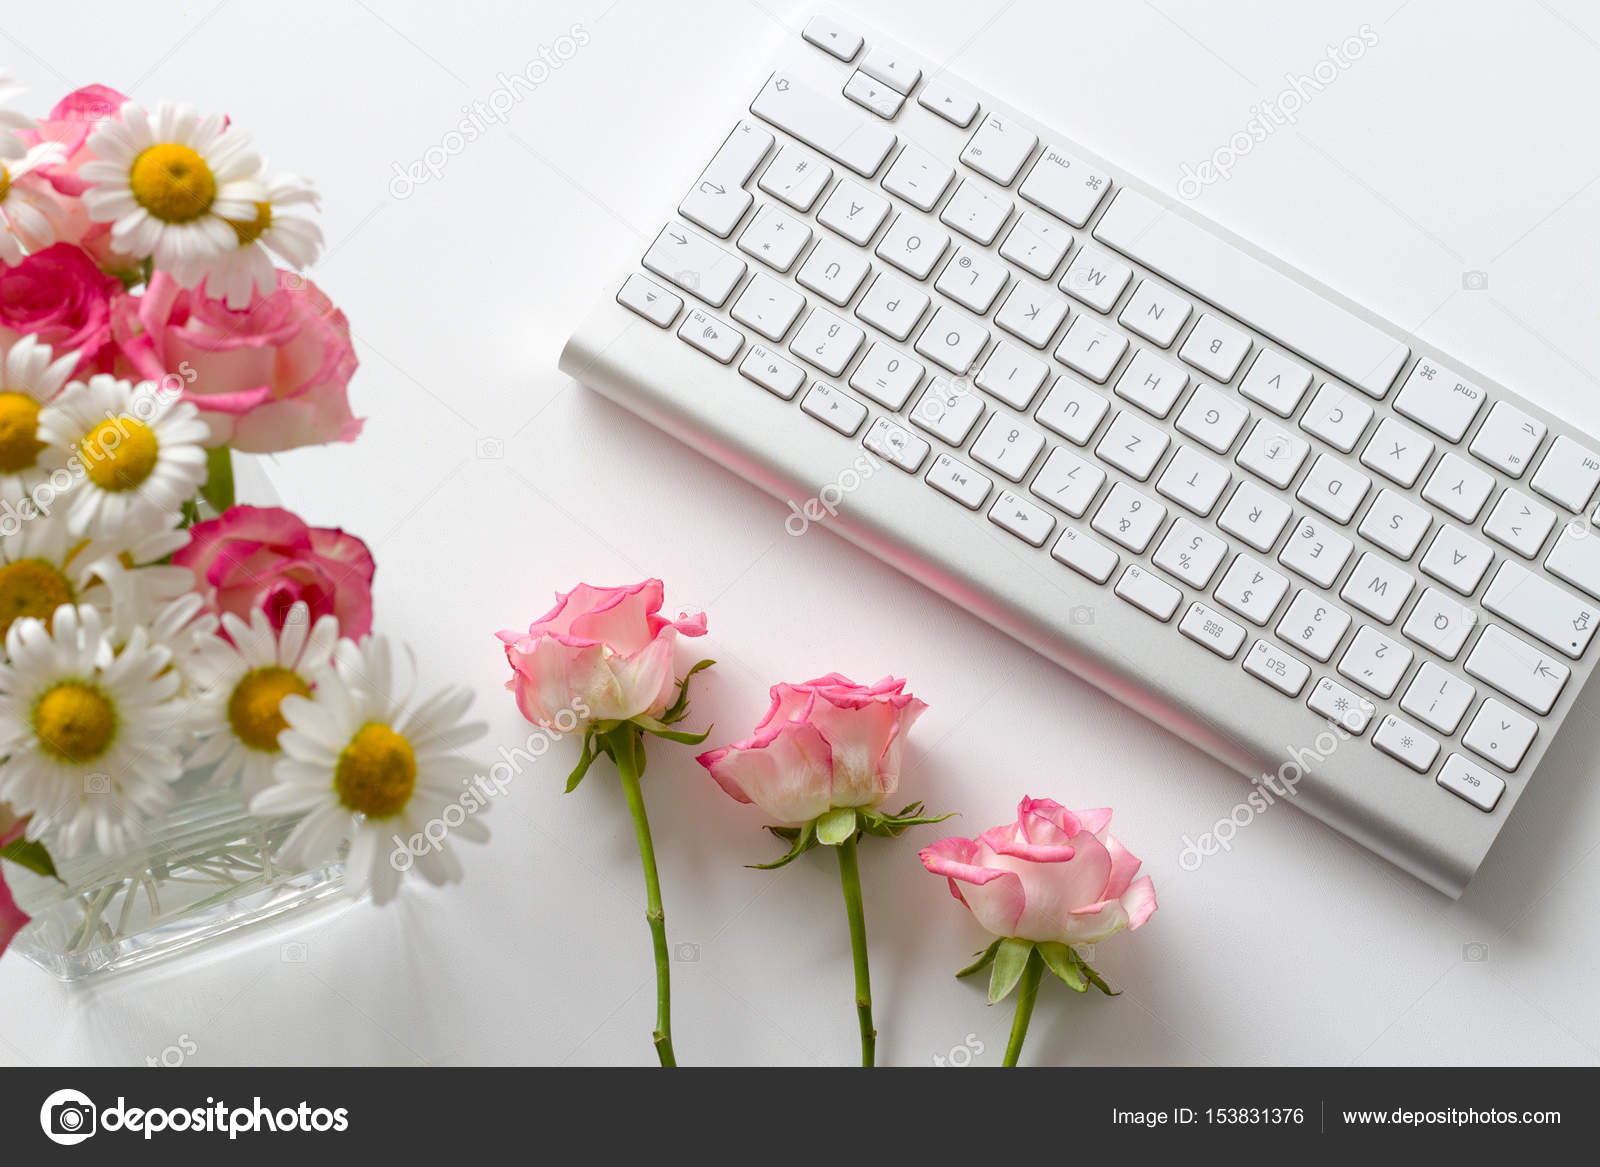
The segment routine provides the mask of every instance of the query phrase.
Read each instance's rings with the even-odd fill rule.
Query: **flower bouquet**
[[[387,900],[410,865],[434,883],[459,877],[454,852],[434,849],[404,867],[390,862],[386,840],[411,836],[440,815],[473,767],[458,751],[484,731],[462,721],[471,696],[448,690],[416,704],[389,643],[371,635],[374,560],[360,539],[277,508],[236,505],[232,451],[260,454],[356,438],[361,428],[346,399],[356,361],[344,317],[299,270],[316,260],[322,241],[309,182],[271,170],[229,120],[170,103],[147,109],[100,85],[75,91],[37,122],[8,108],[18,89],[0,72],[0,855],[0,952],[29,921],[18,949],[63,977],[132,964],[336,891],[344,843],[351,880]],[[455,833],[481,839],[482,824],[463,818]]]

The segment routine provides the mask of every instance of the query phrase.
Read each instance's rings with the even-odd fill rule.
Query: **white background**
[[[1210,759],[826,533],[785,536],[782,507],[565,378],[555,358],[601,281],[641,252],[692,171],[752,96],[727,68],[797,36],[807,10],[776,0],[406,3],[353,0],[7,6],[0,23],[0,58],[30,84],[35,112],[87,81],[229,112],[276,162],[319,180],[330,249],[314,275],[351,319],[362,363],[352,395],[368,429],[356,446],[300,451],[268,467],[287,506],[366,537],[378,557],[378,626],[414,645],[427,679],[474,685],[495,747],[524,741],[493,632],[537,617],[559,586],[663,577],[670,605],[705,608],[712,634],[692,647],[720,660],[699,689],[690,723],[729,741],[764,712],[768,684],[838,669],[865,681],[896,672],[932,706],[913,736],[904,793],[955,811],[966,834],[1008,819],[1021,793],[1116,809],[1116,831],[1153,873],[1161,907],[1145,930],[1102,944],[1095,961],[1124,995],[1114,1001],[1045,986],[1025,1058],[1038,1063],[1590,1063],[1600,1058],[1597,769],[1592,715],[1559,742],[1470,890],[1452,904],[1291,809],[1272,810],[1192,874],[1177,865],[1183,842],[1231,811],[1244,787]],[[1198,200],[1202,211],[1593,433],[1599,416],[1600,14],[1575,0],[1517,7],[1424,0],[1285,5],[1183,0],[1117,4],[878,0],[856,6],[861,18],[1159,185],[1229,140],[1251,113],[1365,23],[1380,43]],[[63,987],[14,956],[0,966],[0,1063],[139,1063],[186,1038],[193,1063],[649,1063],[653,992],[635,848],[619,790],[601,765],[574,796],[561,795],[572,743],[525,773],[492,815],[493,843],[465,851],[466,884],[442,891],[412,885],[389,910],[347,903],[172,963],[83,987]],[[698,958],[674,964],[677,1048],[684,1063],[849,1063],[856,1055],[848,945],[835,870],[822,851],[774,874],[741,866],[776,854],[758,813],[723,796],[683,747],[653,743],[646,789],[661,854],[670,939]],[[1010,1015],[950,976],[985,937],[914,856],[931,831],[896,841],[867,840],[863,859],[882,1062],[928,1066],[971,1038],[976,1064],[998,1064]],[[590,43],[409,198],[390,192],[393,165],[414,163],[478,101],[580,22]],[[1464,290],[1463,273],[1482,270],[1489,287]]]

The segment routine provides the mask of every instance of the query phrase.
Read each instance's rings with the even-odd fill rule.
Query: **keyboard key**
[[[933,434],[948,445],[962,446],[985,410],[980,398],[969,389],[943,377],[934,377],[909,417],[913,424]]]
[[[877,246],[875,254],[919,281],[925,279],[947,250],[951,239],[947,233],[907,214],[900,214],[894,221]]]
[[[1600,537],[1586,519],[1568,523],[1544,563],[1547,571],[1595,598],[1600,600]]]
[[[1057,522],[1048,512],[1009,490],[1002,490],[989,514],[990,520],[1035,547],[1042,546]]]
[[[1339,673],[1384,699],[1390,698],[1413,659],[1413,652],[1364,624],[1358,631],[1340,661],[1338,668]]]
[[[1299,522],[1279,556],[1280,562],[1323,588],[1329,588],[1342,571],[1353,550],[1351,542],[1321,520],[1308,515]]]
[[[753,197],[742,187],[773,145],[773,134],[745,120],[739,124],[722,145],[693,188],[679,206],[680,214],[721,238],[727,238],[752,203]]]
[[[784,144],[758,181],[758,188],[803,213],[808,213],[823,189],[832,178],[833,169],[805,150],[791,144]]]
[[[965,376],[971,369],[976,358],[991,337],[988,329],[974,320],[949,307],[941,306],[919,337],[915,345],[916,351],[957,376]]]
[[[930,212],[947,189],[955,174],[954,169],[925,150],[913,144],[908,144],[902,151],[883,179],[882,184],[886,190],[904,199],[921,211]]]
[[[1234,560],[1214,594],[1216,600],[1232,611],[1259,626],[1264,626],[1288,589],[1288,579],[1246,555],[1239,555]]]
[[[1131,564],[1125,570],[1114,590],[1116,594],[1148,614],[1163,622],[1169,621],[1183,597],[1179,590],[1136,564]]]
[[[977,100],[969,95],[954,89],[938,77],[929,78],[918,99],[920,105],[959,128],[967,128],[977,114],[979,107]]]
[[[970,180],[963,180],[941,214],[940,221],[984,246],[990,245],[1011,215],[1013,204],[1009,198],[993,194]]]
[[[1380,557],[1371,553],[1364,553],[1340,593],[1342,599],[1384,623],[1392,623],[1415,587],[1414,577]]]
[[[929,444],[887,418],[880,417],[874,421],[863,441],[867,449],[885,459],[897,467],[910,473],[915,473],[920,467],[930,451]]]
[[[1555,439],[1530,483],[1534,491],[1572,511],[1583,512],[1600,481],[1600,456],[1563,435]]]
[[[845,62],[851,61],[860,50],[863,43],[862,36],[824,15],[816,15],[809,20],[802,34],[806,41]]]
[[[1007,236],[1000,249],[1001,255],[1040,279],[1048,280],[1069,250],[1073,240],[1072,233],[1048,219],[1032,212],[1024,212]]]
[[[1129,344],[1125,336],[1089,317],[1079,315],[1070,326],[1054,354],[1057,359],[1094,382],[1104,384]]]
[[[1493,476],[1471,464],[1455,453],[1446,453],[1430,477],[1423,490],[1423,498],[1458,519],[1469,524],[1473,524],[1496,484]]]
[[[1015,285],[995,318],[996,325],[1037,349],[1043,349],[1067,315],[1068,309],[1065,302],[1045,293],[1038,292],[1031,286],[1020,283]]]
[[[824,382],[816,381],[801,403],[802,410],[846,436],[852,436],[858,431],[868,412],[867,408],[840,390]]]
[[[1370,489],[1371,481],[1367,476],[1345,463],[1328,455],[1320,454],[1295,494],[1298,499],[1340,524],[1348,523]]]
[[[714,307],[720,307],[746,272],[746,264],[690,229],[669,224],[658,236],[643,257],[643,265],[651,271]]]
[[[1392,490],[1382,489],[1358,527],[1358,533],[1387,550],[1403,561],[1411,558],[1432,524],[1432,515]]]
[[[1363,734],[1376,709],[1373,703],[1328,677],[1321,677],[1313,688],[1307,703],[1309,708],[1336,723],[1349,733],[1358,736]]]
[[[1418,773],[1426,773],[1432,766],[1440,750],[1439,741],[1395,715],[1387,715],[1374,733],[1373,744],[1383,751]]]
[[[1074,527],[1066,527],[1051,552],[1052,557],[1098,583],[1104,585],[1119,562],[1118,553]]]
[[[941,274],[935,285],[936,289],[980,316],[987,313],[1009,278],[1008,268],[985,253],[963,245]]]
[[[1118,317],[1119,322],[1142,337],[1164,348],[1170,345],[1191,313],[1192,308],[1189,302],[1150,280],[1143,280],[1138,286]]]
[[[1515,772],[1538,732],[1536,723],[1497,699],[1491,697],[1485,701],[1463,737],[1463,746],[1508,772]]]
[[[1132,268],[1115,257],[1099,248],[1090,245],[1082,248],[1059,284],[1060,289],[1101,313],[1109,313],[1131,280],[1133,273]]]
[[[1310,667],[1265,640],[1257,640],[1244,661],[1244,670],[1290,697],[1298,696],[1310,675]]]
[[[921,70],[916,62],[899,51],[883,47],[870,49],[859,69],[903,95],[909,94],[921,78]]]
[[[817,293],[835,305],[843,307],[852,299],[871,270],[870,261],[858,250],[832,238],[824,237],[812,251],[795,278],[803,286]],[[772,281],[763,275],[756,279]]]
[[[1165,517],[1165,507],[1123,483],[1114,484],[1091,523],[1092,528],[1136,554],[1144,552]]]
[[[1300,422],[1301,428],[1327,442],[1341,452],[1347,454],[1353,451],[1374,414],[1373,408],[1354,393],[1325,382],[1318,391]]]
[[[1203,517],[1209,514],[1231,480],[1231,475],[1226,468],[1188,446],[1180,446],[1155,487],[1158,492]]]
[[[665,328],[671,324],[683,306],[683,300],[646,278],[637,274],[630,274],[617,295],[618,302],[660,327]]]
[[[1494,624],[1488,624],[1464,664],[1467,673],[1487,683],[1541,715],[1549,714],[1570,675],[1570,670],[1558,661]]]
[[[884,119],[888,120],[897,116],[904,103],[904,96],[859,69],[846,82],[842,93],[851,101]]]
[[[1330,658],[1352,621],[1348,613],[1327,601],[1317,593],[1301,589],[1289,606],[1276,628],[1277,635],[1314,659],[1325,662]]]
[[[1179,367],[1156,356],[1147,350],[1142,349],[1136,352],[1114,387],[1116,395],[1133,403],[1157,418],[1165,418],[1170,412],[1178,397],[1188,385],[1188,374]]]
[[[1493,560],[1493,552],[1489,547],[1452,524],[1444,524],[1420,564],[1423,571],[1463,595],[1472,595]]]
[[[1127,410],[1119,412],[1096,448],[1097,457],[1142,482],[1147,479],[1165,452],[1170,440],[1166,433],[1147,424]]]
[[[1280,496],[1266,491],[1252,482],[1246,481],[1240,484],[1219,518],[1218,525],[1225,531],[1242,539],[1257,551],[1265,552],[1270,551],[1290,519],[1292,509]]]
[[[1112,185],[1109,176],[1056,146],[1052,145],[1045,148],[1019,189],[1020,196],[1075,227],[1082,228]]]
[[[1508,488],[1501,496],[1484,525],[1484,531],[1490,538],[1525,558],[1531,558],[1536,555],[1555,524],[1556,513],[1515,488]]]
[[[1204,313],[1200,318],[1179,351],[1180,358],[1223,383],[1230,381],[1248,353],[1251,343],[1248,336],[1209,313]]]
[[[1476,695],[1475,687],[1430,661],[1425,660],[1401,701],[1401,708],[1446,736],[1453,735]]]
[[[1405,488],[1413,486],[1434,450],[1434,443],[1420,433],[1391,418],[1384,418],[1360,457],[1362,463]]]
[[[740,374],[785,400],[792,400],[805,381],[805,373],[800,367],[775,354],[765,346],[758,344],[752,346],[739,365]]]
[[[1271,421],[1264,418],[1258,422],[1241,448],[1236,460],[1238,464],[1256,474],[1280,489],[1285,489],[1293,481],[1309,452],[1309,444]]]
[[[1408,347],[1261,260],[1248,255],[1210,231],[1137,192],[1125,188],[1119,191],[1094,228],[1095,239],[1148,267],[1244,323],[1257,329],[1377,399],[1385,396],[1409,355]]]
[[[855,313],[859,318],[883,331],[898,341],[906,341],[930,305],[930,297],[889,273],[881,272],[855,308]]]
[[[1010,186],[1039,140],[1033,133],[1009,118],[992,114],[984,119],[960,155],[961,161],[1002,186]]]
[[[805,305],[805,298],[787,285],[777,281],[767,274],[758,272],[734,304],[731,314],[736,321],[749,327],[769,340],[777,342],[786,334]]]
[[[685,318],[678,331],[678,336],[695,348],[724,364],[730,363],[742,346],[745,338],[739,331],[710,316],[701,309],[692,309]]]
[[[1500,567],[1484,594],[1482,602],[1485,608],[1573,659],[1579,659],[1595,633],[1598,612],[1595,604],[1574,594],[1516,563],[1505,561]]]
[[[1219,454],[1227,453],[1250,416],[1248,409],[1230,397],[1209,386],[1203,384],[1197,388],[1180,414],[1176,423],[1178,430]]]
[[[773,74],[751,105],[751,112],[858,174],[869,178],[877,171],[897,141],[896,135],[886,127],[871,122],[831,96],[816,91],[795,75],[780,71]]]
[[[854,357],[864,340],[865,335],[861,330],[822,308],[814,308],[789,345],[790,351],[831,376],[838,377]]]
[[[1153,558],[1154,564],[1193,588],[1205,590],[1228,550],[1227,543],[1180,515],[1160,544]]]
[[[998,415],[992,416],[970,451],[971,455],[979,464],[997,472],[1013,482],[1019,482],[1033,465],[1044,445],[1043,435],[1029,427],[1017,424],[1008,417]]]
[[[1106,398],[1083,386],[1070,377],[1058,377],[1035,415],[1036,419],[1054,432],[1080,446],[1086,445],[1109,408],[1109,403]]]
[[[1421,357],[1413,368],[1394,403],[1395,410],[1451,442],[1459,442],[1481,409],[1486,396],[1480,387],[1427,357]]]
[[[1106,477],[1105,472],[1064,448],[1056,447],[1051,453],[1030,487],[1031,493],[1056,506],[1074,518],[1080,518],[1086,512]]]
[[[1436,780],[1438,785],[1464,799],[1481,810],[1486,812],[1493,811],[1505,789],[1505,781],[1465,759],[1461,754],[1451,753]]]
[[[1292,416],[1312,383],[1312,375],[1309,370],[1275,351],[1268,349],[1259,354],[1239,387],[1239,393],[1285,418]]]
[[[812,233],[810,227],[769,204],[765,204],[758,209],[750,225],[740,234],[738,249],[780,272],[787,272],[810,239]]]
[[[1470,445],[1469,450],[1474,456],[1515,478],[1520,478],[1547,431],[1547,427],[1541,422],[1506,402],[1498,402],[1493,405],[1487,418]]]
[[[1191,604],[1179,625],[1179,632],[1225,659],[1231,660],[1238,652],[1245,638],[1245,629],[1199,601]]]
[[[873,343],[851,377],[849,383],[852,388],[893,411],[900,411],[925,374],[924,365],[883,344]]]
[[[859,246],[865,246],[883,223],[890,209],[889,201],[846,178],[837,185],[824,203],[817,216],[818,221]]]
[[[1467,637],[1475,626],[1477,618],[1474,610],[1464,607],[1441,591],[1430,587],[1425,590],[1402,627],[1403,634],[1409,639],[1430,649],[1446,660],[1454,660],[1461,650]]]
[[[993,486],[992,480],[948,454],[940,454],[934,461],[925,480],[940,491],[970,509],[975,510],[984,502]]]

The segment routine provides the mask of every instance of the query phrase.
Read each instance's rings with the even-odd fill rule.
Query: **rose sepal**
[[[976,961],[954,974],[959,978],[972,976],[986,968],[991,968],[988,1003],[995,1004],[1009,996],[1020,980],[1031,954],[1036,951],[1047,969],[1068,987],[1079,993],[1085,993],[1091,985],[1107,996],[1120,995],[1072,947],[1060,942],[1037,942],[1015,937],[998,938],[977,956]]]
[[[712,727],[698,734],[673,730],[669,727],[687,716],[690,681],[697,673],[714,665],[714,660],[704,659],[693,665],[679,682],[676,697],[658,719],[642,714],[627,720],[601,720],[590,723],[586,728],[578,763],[568,776],[564,792],[571,793],[577,788],[596,759],[603,755],[616,760],[610,736],[623,725],[633,726],[639,732],[686,744],[701,744],[709,734]],[[638,764],[641,775],[644,768],[644,754],[638,750]]]

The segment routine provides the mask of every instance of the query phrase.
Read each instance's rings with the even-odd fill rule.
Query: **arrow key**
[[[806,41],[844,62],[852,61],[863,45],[862,36],[824,15],[816,15],[808,22],[802,34]]]
[[[977,115],[979,108],[978,101],[969,95],[952,88],[942,80],[935,78],[928,81],[917,100],[921,106],[947,121],[961,128],[968,128]]]
[[[1521,762],[1537,733],[1537,723],[1495,698],[1490,698],[1485,701],[1463,737],[1463,744],[1475,753],[1509,772],[1513,772]]]

